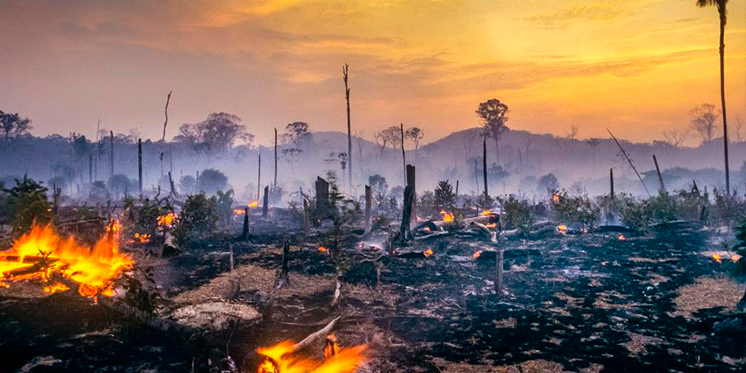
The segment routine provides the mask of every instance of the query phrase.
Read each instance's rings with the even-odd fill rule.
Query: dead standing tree
[[[348,184],[352,190],[352,175],[353,171],[352,166],[352,149],[351,126],[350,101],[350,89],[348,85],[349,74],[349,65],[345,64],[343,67],[343,79],[345,87],[346,109],[347,118],[348,152],[348,165],[350,171],[348,177]]]
[[[166,130],[168,122],[168,108],[172,91],[170,91],[167,96],[167,100],[164,109],[165,119],[163,127],[163,131],[161,143],[160,162],[161,174],[161,178],[163,175],[163,160],[165,151],[164,151],[163,147],[165,144],[165,140]]]

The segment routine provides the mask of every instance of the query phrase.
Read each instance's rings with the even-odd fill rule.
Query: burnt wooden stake
[[[245,210],[243,226],[242,237],[243,239],[247,239],[249,236],[250,225],[249,216],[249,205],[245,206]]]
[[[263,217],[267,217],[268,213],[269,203],[269,186],[265,186],[264,191],[263,207],[262,214]]]
[[[308,203],[301,190],[301,194],[303,209],[303,231],[305,235],[309,234],[310,230],[309,209]]]
[[[411,235],[411,222],[414,193],[414,185],[406,185],[404,191],[403,208],[402,217],[399,235],[400,243],[401,245],[405,245]],[[414,184],[414,177],[415,167],[408,164],[407,169],[411,168],[411,180]]]
[[[371,213],[372,195],[371,186],[365,184],[365,234],[369,233],[371,229]]]
[[[457,197],[459,194],[459,180],[456,180],[456,186],[455,193]]]
[[[657,175],[659,179],[659,192],[661,193],[665,193],[666,191],[664,182],[662,176],[657,159],[656,155],[652,155],[656,169]]]
[[[614,191],[614,177],[613,168],[610,168],[609,172],[610,182],[610,198],[613,199],[614,197],[615,192]]]
[[[142,152],[142,140],[138,138],[138,183],[139,197],[142,202],[143,196],[143,175]]]
[[[329,207],[329,183],[324,179],[318,176],[315,183],[316,195],[316,217],[320,220],[327,218],[329,213],[328,209]]]
[[[633,170],[636,174],[639,180],[643,186],[648,196],[652,196],[651,195],[647,187],[639,173],[631,160],[626,152],[621,145],[621,144],[611,132],[610,132],[607,127],[607,132],[611,135],[613,139],[630,165]]]
[[[489,197],[488,188],[488,179],[487,174],[488,176],[487,167],[487,154],[486,137],[484,137],[483,140],[483,171],[484,187],[484,191],[485,203],[486,203]]]

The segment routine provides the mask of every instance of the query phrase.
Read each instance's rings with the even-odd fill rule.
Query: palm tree
[[[697,0],[696,5],[700,7],[715,6],[717,9],[719,15],[720,25],[720,42],[719,46],[720,68],[720,87],[723,128],[724,153],[725,165],[726,189],[727,194],[730,195],[730,188],[728,147],[727,120],[725,98],[725,83],[724,70],[725,66],[724,57],[725,50],[724,39],[725,27],[727,20],[727,6],[728,0]]]

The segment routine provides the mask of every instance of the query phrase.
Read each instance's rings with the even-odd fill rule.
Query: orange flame
[[[248,207],[253,208],[257,207],[258,205],[258,201],[253,201],[249,203]]]
[[[432,249],[427,249],[427,250],[423,252],[423,254],[425,257],[429,257],[433,255],[433,253],[434,253]]]
[[[324,351],[324,355],[325,359],[328,359],[338,354],[339,352],[339,348],[337,344],[337,337],[332,333],[327,336],[326,341],[326,345]]]
[[[173,225],[176,216],[174,212],[169,212],[168,214],[162,215],[157,218],[157,223],[159,227],[166,228],[171,228]]]
[[[626,236],[624,236],[624,235],[620,233],[617,237],[618,240],[622,241],[627,240]]]
[[[350,348],[339,349],[337,353],[322,362],[317,362],[313,360],[292,355],[295,345],[290,341],[284,341],[270,347],[262,348],[257,349],[257,352],[265,357],[264,362],[258,367],[258,373],[352,373],[364,360],[362,353],[365,349],[365,345],[361,345]]]
[[[79,283],[79,294],[90,297],[100,293],[107,296],[113,295],[112,280],[124,270],[132,267],[133,259],[119,252],[116,235],[105,235],[92,248],[80,246],[72,237],[65,239],[56,234],[51,226],[40,226],[34,225],[30,232],[20,237],[11,249],[0,254],[0,282],[28,280],[39,280],[47,284],[43,291],[50,293],[66,290],[67,286],[57,280],[55,276],[61,276]]]
[[[454,215],[445,211],[446,210],[442,210],[441,209],[440,214],[444,216],[442,217],[444,222],[453,222],[454,220]]]
[[[491,210],[484,210],[479,214],[483,216],[487,216],[491,215]]]
[[[326,247],[322,246],[321,245],[318,249],[319,252],[326,252],[329,250]]]
[[[563,234],[567,232],[567,226],[565,225],[559,225],[557,226],[557,230],[559,233],[563,233]]]
[[[473,254],[474,259],[475,258],[479,258],[481,255],[482,251],[481,250],[479,250],[477,251]]]
[[[556,193],[554,193],[552,197],[553,202],[555,203],[559,203],[560,201],[560,195]]]
[[[713,254],[712,257],[717,263],[722,263],[722,259],[720,255],[718,254]]]
[[[734,262],[734,263],[739,261],[739,260],[742,256],[738,254],[733,254],[730,258],[731,261]]]
[[[244,209],[234,209],[234,214],[237,215],[244,215],[246,210]]]

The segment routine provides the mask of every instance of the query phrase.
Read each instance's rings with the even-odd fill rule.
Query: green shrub
[[[175,220],[174,237],[179,245],[182,247],[192,241],[208,238],[215,233],[219,216],[217,208],[217,200],[214,196],[209,198],[203,193],[188,196],[185,202],[181,212]]]
[[[41,225],[47,224],[53,221],[52,207],[47,198],[48,189],[41,184],[31,179],[24,177],[23,180],[15,179],[16,185],[10,189],[3,189],[3,192],[7,194],[7,210],[5,210],[5,214],[10,217],[10,221],[15,235],[20,235],[29,231],[34,222]]]
[[[554,194],[551,204],[554,218],[559,222],[580,224],[585,227],[592,227],[600,216],[600,208],[587,196],[569,196],[566,190]]]
[[[527,200],[521,200],[510,194],[505,199],[501,199],[502,211],[501,223],[502,223],[504,229],[518,229],[524,233],[529,233],[531,226],[534,222],[534,218],[531,212],[531,206]]]

